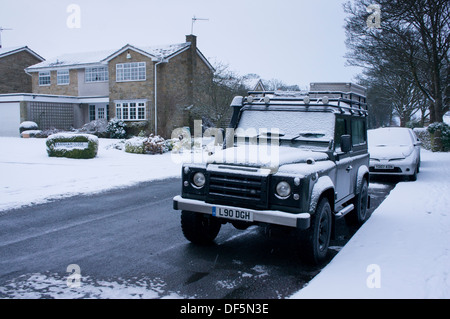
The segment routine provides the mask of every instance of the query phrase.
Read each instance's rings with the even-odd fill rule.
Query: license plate
[[[212,215],[216,217],[218,217],[236,220],[251,222],[253,221],[253,212],[249,211],[236,209],[235,208],[231,208],[215,207],[216,206],[212,207]]]
[[[392,165],[375,165],[375,167],[374,165],[375,169],[394,169],[394,166]]]

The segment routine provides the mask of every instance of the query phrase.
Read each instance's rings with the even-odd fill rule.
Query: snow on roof
[[[16,46],[14,47],[0,48],[0,58],[13,54],[23,51],[26,51],[33,55],[44,62],[45,59],[32,50],[26,46]]]
[[[52,58],[48,60],[32,66],[27,69],[31,70],[34,69],[62,67],[98,63],[107,56],[113,52],[113,49],[108,51],[87,52],[81,53],[76,53],[66,54],[56,57]]]
[[[32,66],[27,69],[27,71],[36,71],[37,69],[50,68],[70,67],[83,66],[89,64],[104,64],[113,58],[127,50],[132,50],[153,58],[169,58],[173,55],[181,51],[190,47],[190,43],[183,43],[179,44],[174,44],[161,46],[139,47],[128,44],[120,49],[87,52],[73,53],[61,55]]]
[[[144,51],[156,57],[161,58],[168,58],[172,55],[184,49],[188,48],[191,45],[188,41],[187,43],[173,44],[171,45],[146,47],[140,48]]]
[[[249,89],[249,90],[253,90],[257,88],[258,83],[262,80],[258,78],[248,78],[250,79],[245,79],[242,81],[245,87]]]

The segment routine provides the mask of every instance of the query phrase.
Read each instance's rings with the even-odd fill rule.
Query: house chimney
[[[191,48],[193,48],[195,52],[196,51],[197,45],[197,37],[195,35],[191,34],[190,35],[186,35],[186,42],[190,42],[191,44]]]

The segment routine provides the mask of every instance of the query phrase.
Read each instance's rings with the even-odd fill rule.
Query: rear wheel
[[[318,264],[322,262],[326,259],[331,235],[332,217],[330,204],[326,198],[322,198],[312,218],[311,226],[308,230],[301,233],[301,245],[300,249],[302,256],[309,262],[313,264]]]
[[[356,224],[361,225],[369,218],[368,205],[368,184],[366,179],[363,179],[360,190],[359,194],[355,198],[354,204],[355,206],[354,210],[345,216],[346,220],[352,224]]]
[[[193,243],[197,244],[204,245],[212,243],[217,236],[219,232],[221,227],[221,223],[216,219],[199,213],[187,211],[182,211],[181,216],[181,225],[183,233],[186,238]]]

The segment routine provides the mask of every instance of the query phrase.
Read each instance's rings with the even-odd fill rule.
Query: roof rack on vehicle
[[[360,94],[354,92],[332,91],[248,91],[249,96],[244,99],[243,104],[268,105],[272,102],[289,102],[289,105],[296,106],[303,106],[307,107],[312,106],[322,106],[338,108],[341,113],[345,113],[346,110],[352,114],[358,113],[361,115],[368,116],[368,111],[366,97]]]

